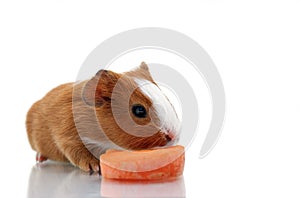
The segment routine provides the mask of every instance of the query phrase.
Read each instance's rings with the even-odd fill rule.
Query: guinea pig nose
[[[170,142],[172,139],[167,133],[165,136],[167,141]]]
[[[167,140],[167,141],[171,141],[175,139],[176,137],[174,136],[176,136],[171,130],[167,130],[165,134],[165,136]]]

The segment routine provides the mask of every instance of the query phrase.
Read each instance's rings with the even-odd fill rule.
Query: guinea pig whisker
[[[134,141],[131,141],[130,145],[134,145],[133,146],[144,142],[144,138],[138,138]]]
[[[152,141],[151,147],[154,147],[160,140],[161,139],[156,139],[153,143]]]
[[[130,142],[130,147],[138,149],[149,148],[150,146],[150,145],[149,141],[146,141],[146,138],[139,138],[135,139],[135,141]]]

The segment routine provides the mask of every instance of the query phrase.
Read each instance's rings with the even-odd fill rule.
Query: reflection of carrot
[[[102,176],[106,178],[115,179],[142,180],[153,180],[169,178],[176,177],[182,175],[184,167],[184,147],[180,146],[170,146],[172,147],[157,149],[150,150],[130,151],[123,151],[111,150],[100,156],[100,163]]]
[[[101,197],[122,197],[139,198],[143,197],[156,198],[163,197],[167,198],[180,197],[186,197],[186,192],[185,188],[184,177],[178,177],[178,178],[162,180],[121,180],[103,179],[101,182],[100,193],[101,191]]]

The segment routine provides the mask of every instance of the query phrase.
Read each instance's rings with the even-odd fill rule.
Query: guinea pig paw
[[[95,172],[99,174],[100,176],[101,174],[100,164],[98,160],[96,162],[92,161],[90,161],[89,166],[90,175],[91,175]]]
[[[91,176],[94,172],[96,172],[100,174],[100,164],[98,159],[94,158],[93,159],[87,160],[82,160],[82,163],[79,164],[79,167],[83,170],[89,172]]]
[[[37,163],[41,163],[47,160],[48,158],[42,155],[41,153],[37,152],[36,155],[36,161]]]
[[[97,164],[99,165],[94,165],[94,166],[93,168],[91,164],[89,164],[89,170],[90,168],[89,172],[90,176],[91,175],[95,172],[96,172],[100,175],[101,175],[101,171],[99,163]]]

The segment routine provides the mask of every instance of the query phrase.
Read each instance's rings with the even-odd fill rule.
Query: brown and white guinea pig
[[[37,152],[37,161],[41,162],[47,159],[70,162],[74,165],[85,171],[99,171],[99,156],[107,150],[113,148],[136,150],[175,144],[179,137],[179,133],[180,123],[174,108],[167,98],[161,91],[152,78],[147,65],[143,62],[138,68],[124,73],[117,73],[107,70],[99,70],[95,76],[88,80],[76,83],[69,83],[61,85],[55,88],[48,93],[40,100],[33,104],[28,113],[26,123],[28,138],[32,148]]]

